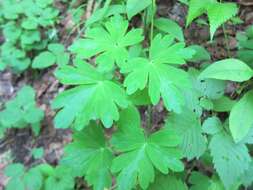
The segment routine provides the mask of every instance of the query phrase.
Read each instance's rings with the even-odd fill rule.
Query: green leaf
[[[192,45],[188,47],[192,49],[196,52],[190,60],[190,61],[194,62],[205,61],[210,61],[211,59],[209,52],[203,47],[198,45]]]
[[[66,165],[73,169],[73,170],[77,176],[85,176],[85,178],[88,182],[89,185],[92,185],[94,190],[103,190],[110,187],[112,182],[112,178],[109,170],[113,156],[112,151],[111,153],[110,147],[107,146],[105,138],[103,132],[102,127],[95,124],[88,126],[82,131],[74,133],[74,141],[66,147],[65,151],[66,155],[62,160],[62,164]]]
[[[154,105],[158,103],[161,96],[163,100],[165,105],[168,110],[172,110],[176,112],[181,112],[181,106],[184,105],[184,98],[181,89],[191,87],[190,81],[187,73],[182,70],[172,66],[165,64],[184,64],[186,58],[187,60],[188,55],[184,56],[182,52],[185,50],[183,43],[179,43],[172,45],[173,37],[168,35],[163,37],[163,39],[161,35],[157,35],[152,42],[150,49],[150,55],[149,59],[144,58],[140,57],[130,59],[128,63],[122,68],[122,72],[129,73],[125,79],[124,85],[127,89],[127,94],[132,94],[138,90],[142,90],[148,85],[148,93],[150,97],[152,104]]]
[[[244,62],[241,61],[236,59],[230,58],[231,59],[226,59],[216,62],[209,66],[200,74],[199,78],[203,79],[208,78],[223,80],[228,80],[232,81],[241,82],[248,80],[253,76],[253,72],[251,68],[247,66]]]
[[[158,175],[156,178],[154,183],[152,183],[148,189],[149,190],[186,190],[188,189],[186,185],[183,181],[172,175]]]
[[[189,180],[190,184],[192,184],[191,188],[189,189],[192,190],[198,190],[209,189],[210,185],[211,185],[211,181],[209,177],[206,176],[199,172],[193,171],[190,176]]]
[[[17,96],[13,99],[9,101],[5,104],[5,109],[1,112],[0,113],[0,126],[2,126],[5,128],[23,128],[28,127],[30,124],[36,136],[38,134],[40,126],[39,124],[41,120],[42,120],[44,116],[44,112],[36,106],[35,97],[35,93],[32,87],[28,86],[24,86],[17,94]],[[34,128],[34,124],[37,124],[36,128]]]
[[[201,107],[202,107],[207,110],[212,110],[213,108],[213,102],[209,99],[205,98],[201,97],[203,98],[200,98],[199,102]]]
[[[219,27],[224,23],[236,15],[238,11],[238,9],[235,3],[227,3],[213,2],[215,3],[211,3],[210,6],[207,7],[207,13],[210,25],[210,29],[211,39],[212,41],[214,34],[218,27]]]
[[[42,8],[46,8],[48,5],[52,5],[53,4],[53,0],[36,0],[36,4],[40,7]]]
[[[169,169],[176,172],[178,171],[182,171],[184,167],[182,162],[179,159],[182,157],[181,152],[176,146],[181,142],[180,138],[173,129],[162,129],[152,134],[147,138],[140,126],[140,120],[133,122],[133,118],[140,118],[137,111],[133,108],[128,108],[131,110],[124,111],[121,116],[123,116],[124,120],[119,122],[119,127],[118,131],[114,134],[111,142],[114,147],[117,151],[122,153],[113,160],[112,169],[112,173],[119,173],[117,177],[117,184],[119,189],[124,190],[132,189],[135,185],[137,181],[143,189],[146,189],[150,183],[154,181],[155,174],[154,168],[167,175]],[[127,120],[127,123],[123,122]]]
[[[201,0],[190,0],[189,3],[189,8],[187,17],[187,21],[186,26],[190,26],[188,25],[196,18],[204,13],[205,13],[207,4],[208,4],[212,1],[210,0],[203,1]]]
[[[202,97],[204,97],[212,100],[214,99],[218,99],[223,96],[226,86],[226,82],[224,81],[219,80],[211,79],[200,80],[198,76],[199,76],[199,71],[195,69],[191,68],[190,68],[188,72],[191,78],[193,84],[194,90],[190,90],[193,91],[190,93],[195,94],[195,95],[198,100],[195,104],[200,104],[199,101]]]
[[[32,66],[33,68],[42,69],[46,68],[53,65],[56,61],[56,57],[52,53],[48,51],[45,51],[41,53],[37,56],[35,58],[33,61]]]
[[[107,22],[102,26],[98,26],[90,28],[86,31],[86,38],[77,40],[70,48],[73,53],[77,54],[78,57],[87,59],[93,56],[97,55],[96,62],[99,66],[102,71],[109,71],[113,69],[115,63],[120,67],[125,64],[125,62],[128,57],[128,52],[126,48],[133,45],[137,44],[143,40],[142,31],[141,29],[133,29],[128,32],[127,31],[128,26],[128,22],[118,15],[119,16],[114,16]]]
[[[51,190],[53,186],[54,190],[73,190],[74,188],[75,183],[74,178],[71,174],[71,170],[68,168],[64,166],[59,166],[55,168],[53,172],[45,181],[45,190]]]
[[[186,25],[188,26],[194,19],[198,17],[204,13],[207,13],[208,18],[210,25],[210,29],[211,41],[213,38],[214,34],[218,27],[219,27],[227,21],[232,18],[237,14],[238,10],[238,9],[235,3],[224,3],[218,2],[215,0],[208,0],[204,1],[200,0],[190,0],[189,4],[189,8]]]
[[[44,153],[44,149],[42,148],[36,148],[32,150],[32,154],[35,159],[39,159],[43,157]]]
[[[22,179],[17,178],[17,179],[10,180],[6,186],[6,190],[16,190],[17,186],[19,189],[20,190],[25,190],[25,188],[24,183],[20,180]]]
[[[248,133],[244,139],[243,138],[241,142],[247,144],[253,144],[253,127],[251,127]]]
[[[209,145],[210,150],[213,158],[214,167],[226,188],[229,189],[235,184],[240,177],[248,168],[251,161],[250,155],[249,155],[247,147],[242,143],[234,143],[232,138],[227,134],[223,131],[219,133],[218,133],[213,136]]]
[[[52,53],[54,54],[56,61],[55,59],[56,64],[60,66],[67,65],[69,63],[70,57],[69,53],[67,53],[65,52],[65,48],[62,44],[58,43],[53,43],[48,45],[48,50]]]
[[[23,28],[28,30],[32,30],[37,29],[38,25],[36,18],[32,17],[28,17],[27,19],[23,20],[22,25]]]
[[[175,38],[180,41],[184,42],[184,37],[182,29],[176,22],[170,19],[164,18],[159,18],[154,21],[154,26],[160,30],[166,33],[170,34]]]
[[[243,185],[250,188],[251,184],[252,186],[253,180],[253,162],[252,160],[249,168],[248,168],[242,176],[241,178]]]
[[[220,119],[215,116],[211,117],[210,117],[206,119],[203,123],[202,128],[204,133],[211,134],[213,135],[221,131],[223,127],[221,122]]]
[[[131,102],[135,105],[138,106],[148,105],[152,103],[151,102],[150,98],[148,94],[148,90],[145,88],[146,89],[139,91],[141,90],[137,91],[129,97]]]
[[[214,176],[211,178],[208,177],[199,172],[192,171],[191,176],[190,175],[189,182],[193,185],[190,188],[190,190],[201,190],[205,189],[210,190],[225,190],[223,185],[220,181],[216,176]]]
[[[137,14],[146,8],[147,8],[150,4],[151,6],[152,0],[143,0],[141,3],[137,0],[127,0],[126,7],[127,15],[129,19],[130,20],[133,16]]]
[[[182,113],[178,114],[174,113],[170,114],[166,121],[166,127],[173,129],[177,131],[178,135],[182,137],[182,141],[180,145],[181,148],[183,152],[184,157],[185,157],[189,160],[193,159],[194,157],[198,158],[205,152],[206,148],[206,140],[204,136],[202,134],[200,121],[196,114],[186,108],[184,109],[183,109]]]
[[[52,43],[48,45],[48,50],[52,52],[52,53],[56,55],[59,54],[64,53],[65,49],[63,45],[59,43]]]
[[[22,176],[24,174],[25,170],[24,166],[22,164],[18,164],[19,163],[15,164],[12,164],[7,166],[4,171],[5,175],[9,177],[17,177],[17,178]]]
[[[249,130],[253,125],[253,120],[252,116],[253,112],[252,108],[253,104],[253,90],[247,92],[234,106],[231,111],[229,118],[229,127],[234,140],[236,141],[234,142],[238,142],[241,140],[248,134]]]
[[[232,100],[226,96],[222,96],[221,98],[214,100],[213,101],[213,110],[217,112],[227,112],[231,111],[231,110],[235,104],[237,102],[233,100]]]
[[[30,190],[37,189],[41,189],[43,182],[43,177],[39,169],[37,168],[39,167],[36,167],[31,169],[27,172],[26,172],[23,178],[23,181],[25,185],[26,189]]]
[[[118,107],[123,108],[128,107],[128,101],[125,92],[120,85],[114,82],[108,80],[92,66],[87,63],[81,62],[74,67],[72,66],[64,66],[58,69],[55,74],[61,83],[69,85],[79,85],[76,87],[74,87],[59,94],[55,99],[52,104],[53,108],[57,109],[61,109],[56,116],[54,120],[55,124],[57,128],[68,128],[74,121],[74,127],[79,130],[86,126],[90,120],[101,119],[101,120],[105,127],[111,127],[113,122],[119,119]]]

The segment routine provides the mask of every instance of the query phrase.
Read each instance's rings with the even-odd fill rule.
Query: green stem
[[[149,131],[152,127],[152,106],[149,105],[147,111],[147,128]]]
[[[227,56],[230,57],[231,57],[231,53],[229,47],[229,41],[228,36],[226,32],[225,25],[223,24],[222,26],[225,39],[226,46]]]
[[[152,11],[152,17],[151,21],[150,36],[150,44],[152,41],[153,37],[154,23],[154,17],[155,13],[153,12],[155,12],[155,8],[156,2],[155,0],[152,0],[152,6],[151,4],[152,8],[151,7]]]

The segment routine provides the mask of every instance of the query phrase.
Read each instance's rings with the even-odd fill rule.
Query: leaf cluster
[[[7,67],[11,68],[17,72],[21,72],[25,70],[31,64],[31,59],[28,55],[33,51],[38,51],[45,48],[47,44],[50,39],[50,35],[53,31],[53,27],[57,20],[59,12],[56,8],[53,7],[53,0],[23,0],[19,1],[15,0],[6,0],[0,2],[0,8],[2,13],[1,18],[3,20],[1,26],[3,34],[5,41],[1,46],[0,50],[1,54],[0,65],[0,69],[3,70]],[[42,38],[43,34],[47,36],[47,38]],[[47,32],[42,30],[47,27]]]
[[[37,107],[35,99],[35,93],[32,87],[28,86],[24,86],[17,94],[16,97],[9,101],[5,104],[5,108],[4,110],[0,112],[0,130],[2,134],[3,134],[6,129],[13,128],[24,128],[30,126],[32,129],[35,135],[38,135],[40,130],[40,123],[41,121],[44,117],[44,113],[41,109]]]

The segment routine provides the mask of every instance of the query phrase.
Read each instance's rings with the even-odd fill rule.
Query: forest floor
[[[55,96],[65,88],[56,79],[53,74],[55,67],[49,67],[51,68],[40,72],[36,72],[31,70],[26,71],[20,75],[16,75],[7,70],[0,73],[0,111],[5,102],[14,97],[19,89],[26,84],[30,85],[37,91],[36,98],[38,106],[45,111],[45,118],[42,124],[42,129],[40,135],[36,137],[32,135],[32,131],[29,129],[12,129],[8,130],[4,138],[0,140],[0,190],[6,182],[6,179],[3,174],[3,168],[10,163],[15,162],[23,163],[28,167],[45,162],[56,166],[63,153],[63,146],[72,141],[72,136],[70,130],[55,129],[52,122],[55,114],[55,111],[50,108],[50,105]],[[190,27],[185,28],[185,20],[187,13],[187,7],[173,0],[158,0],[157,15],[172,19],[178,22],[184,29],[185,38],[188,45],[195,44],[202,45],[207,48],[211,55],[212,61],[213,61],[225,58],[229,56],[226,47],[224,34],[222,29],[219,29],[216,33],[215,41],[211,43],[206,43],[209,39],[209,30],[208,26],[193,23]],[[244,22],[243,24],[233,25],[226,24],[226,32],[228,36],[229,52],[233,55],[236,51],[237,47],[236,40],[236,34],[238,31],[242,31],[253,23],[253,1],[240,0],[239,4],[240,8],[239,18]],[[66,36],[65,29],[71,27],[71,16],[66,13],[66,8],[58,2],[57,5],[62,10],[61,14],[63,18],[58,25],[62,43],[67,47],[75,37],[74,34],[66,40]],[[162,107],[158,105],[153,112],[153,122],[154,126],[159,125],[163,120],[165,112]],[[44,154],[43,158],[36,160],[32,157],[31,149],[32,150],[41,147],[44,149]],[[84,19],[90,16],[92,10],[87,9]],[[0,35],[0,44],[4,40]],[[145,110],[143,110],[143,119],[145,119]],[[230,91],[233,91],[233,87],[231,87]]]

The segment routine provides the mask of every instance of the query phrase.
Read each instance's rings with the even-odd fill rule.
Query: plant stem
[[[155,8],[156,2],[155,0],[152,0],[152,6],[151,4],[152,8],[151,6],[152,12],[151,26],[150,31],[150,44],[152,41],[153,37],[154,23]]]
[[[152,106],[149,105],[147,111],[147,128],[149,131],[152,127]]]
[[[228,40],[229,42],[228,36],[226,32],[225,25],[223,24],[222,26],[225,39],[227,54],[228,57],[231,57],[231,53],[229,47],[229,45]]]

